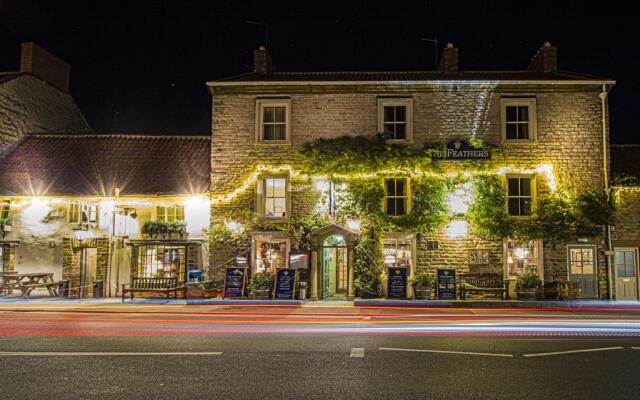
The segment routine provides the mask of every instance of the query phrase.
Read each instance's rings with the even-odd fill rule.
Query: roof
[[[210,136],[198,136],[109,134],[29,134],[12,146],[0,160],[0,195],[11,196],[92,196],[109,197],[114,196],[115,188],[120,188],[120,195],[182,195],[207,193],[210,186]]]
[[[635,186],[640,185],[640,145],[636,144],[627,144],[623,145],[611,145],[611,176],[614,184],[621,185],[631,185]]]
[[[0,84],[7,82],[19,76],[24,75],[24,73],[18,72],[0,72]]]
[[[448,73],[440,71],[343,71],[341,72],[274,72],[270,74],[260,74],[253,72],[212,81],[207,84],[212,86],[236,84],[248,84],[260,82],[280,83],[284,82],[289,83],[295,82],[302,83],[340,82],[359,83],[423,82],[446,82],[455,81],[477,83],[501,81],[526,82],[564,82],[569,83],[588,82],[599,83],[604,82],[613,83],[613,81],[605,78],[565,71],[539,72],[533,71],[462,71],[455,73]]]

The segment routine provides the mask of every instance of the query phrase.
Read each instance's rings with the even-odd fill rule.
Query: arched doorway
[[[334,234],[329,236],[322,242],[322,298],[327,298],[335,296],[346,296],[348,291],[349,279],[348,269],[349,261],[347,244],[344,236],[338,234]]]
[[[311,231],[311,267],[309,279],[310,285],[310,298],[315,299],[346,299],[354,297],[354,283],[353,266],[355,255],[354,250],[357,238],[357,234],[338,225],[331,224]]]

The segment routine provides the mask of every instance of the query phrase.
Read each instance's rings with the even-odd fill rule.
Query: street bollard
[[[62,280],[58,282],[58,293],[59,297],[69,298],[69,293],[70,281],[68,280]]]
[[[104,288],[103,281],[99,280],[93,282],[93,297],[96,298],[102,298],[104,293]]]

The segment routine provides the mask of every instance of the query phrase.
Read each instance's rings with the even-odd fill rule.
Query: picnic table
[[[23,297],[28,297],[34,289],[43,288],[47,289],[50,296],[57,296],[57,284],[53,279],[53,273],[26,273],[22,274],[16,273],[2,273],[0,276],[0,293],[11,294],[15,290],[20,290]]]

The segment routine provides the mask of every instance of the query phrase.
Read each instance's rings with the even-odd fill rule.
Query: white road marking
[[[638,350],[640,350],[640,347],[631,347],[631,349]]]
[[[0,352],[0,357],[27,356],[40,356],[44,357],[65,356],[63,357],[72,356],[217,356],[222,355],[222,352]]]
[[[617,346],[615,347],[597,348],[587,349],[571,350],[554,352],[538,353],[528,354],[524,354],[524,357],[535,357],[550,356],[557,355],[572,354],[579,353],[594,352],[603,351],[620,350],[624,348]]]
[[[392,348],[379,348],[379,350],[388,351],[414,352],[435,353],[449,354],[470,355],[486,356],[501,357],[513,357],[513,354],[495,353],[469,352],[455,351],[436,350],[422,349],[414,349]]]
[[[363,348],[351,348],[350,357],[351,358],[364,358],[365,353],[365,349]]]

